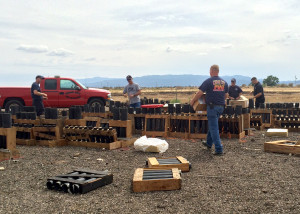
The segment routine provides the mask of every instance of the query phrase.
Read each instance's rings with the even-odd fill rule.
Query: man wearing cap
[[[199,90],[191,101],[190,104],[192,107],[197,100],[206,92],[207,113],[208,125],[207,141],[202,144],[209,149],[215,144],[215,155],[223,155],[223,146],[220,139],[218,122],[219,116],[224,112],[225,101],[228,97],[228,85],[226,81],[219,77],[219,65],[212,65],[210,68],[210,74],[211,78],[206,79],[199,88]]]
[[[43,99],[47,99],[47,94],[41,92],[40,85],[41,82],[44,77],[40,75],[39,75],[37,76],[36,77],[36,81],[32,84],[31,89],[31,95],[33,100],[33,104],[31,105],[35,106],[37,114],[37,116],[39,116],[43,114],[44,110]]]
[[[233,100],[237,100],[240,99],[240,95],[241,96],[243,91],[242,90],[239,86],[236,85],[236,79],[234,78],[231,79],[231,84],[229,88],[229,99]]]
[[[251,81],[254,86],[254,91],[253,91],[249,94],[251,94],[255,97],[253,97],[255,100],[255,108],[259,108],[260,104],[260,103],[264,103],[265,101],[265,99],[263,87],[259,81],[258,81],[256,77],[253,77],[251,80]]]
[[[141,90],[138,84],[134,83],[131,75],[128,75],[126,78],[127,82],[128,80],[128,85],[126,86],[125,87],[123,92],[124,96],[129,98],[130,107],[136,108],[141,107],[140,96],[138,95],[141,95]]]

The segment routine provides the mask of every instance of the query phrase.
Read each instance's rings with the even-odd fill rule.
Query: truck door
[[[83,89],[73,81],[72,80],[64,79],[60,79],[59,101],[59,106],[62,107],[69,107],[75,105],[83,105],[85,104],[84,93]]]
[[[58,87],[57,81],[59,80],[55,79],[50,79],[46,78],[44,82],[42,82],[41,86],[41,90],[42,92],[47,94],[48,98],[48,99],[43,101],[45,107],[58,107],[59,102],[58,99],[59,92],[57,87]]]

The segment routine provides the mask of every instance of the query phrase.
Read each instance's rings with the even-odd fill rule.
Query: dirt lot
[[[69,147],[54,148],[18,146],[23,156],[18,162],[0,162],[0,166],[4,166],[5,170],[0,172],[0,213],[299,213],[300,207],[300,157],[281,154],[267,153],[263,152],[263,142],[277,139],[275,138],[264,139],[263,132],[256,132],[254,136],[249,137],[242,143],[235,139],[223,140],[226,154],[220,157],[213,156],[211,152],[202,147],[200,141],[177,139],[167,139],[170,147],[164,155],[138,152],[133,149],[108,151],[92,149]],[[131,182],[135,168],[143,167],[147,156],[173,156],[181,155],[187,158],[192,164],[192,172],[182,174],[182,189],[177,191],[165,191],[145,193],[133,193],[131,189]],[[110,169],[114,175],[114,180],[112,184],[83,195],[73,195],[47,190],[45,184],[48,177],[68,172],[77,167],[98,170]],[[299,139],[300,133],[290,133],[290,140]],[[74,159],[74,153],[80,153],[79,157]],[[101,157],[104,161],[96,161]]]
[[[189,102],[193,96],[194,93],[198,91],[198,88],[187,87],[183,88],[179,87],[177,88],[148,88],[142,89],[142,97],[153,98],[158,98],[162,100],[171,100],[176,99],[176,93],[178,99],[183,103]],[[300,87],[290,88],[269,87],[265,87],[264,90],[265,92],[266,102],[300,102]],[[127,101],[122,95],[123,89],[109,89],[112,93],[112,98],[116,100]],[[253,87],[246,87],[242,89],[246,97],[250,98],[249,94],[253,89]]]

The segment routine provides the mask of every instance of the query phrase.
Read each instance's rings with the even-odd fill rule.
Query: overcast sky
[[[124,77],[128,74],[139,76],[154,74],[207,74],[211,64],[220,64],[220,75],[243,75],[264,78],[268,75],[275,75],[281,80],[293,80],[297,74],[300,80],[300,12],[300,0],[266,0],[262,1],[254,0],[218,0],[210,1],[202,0],[168,1],[116,0],[112,1],[96,0],[60,1],[23,0],[0,0],[0,86],[9,85],[13,86],[31,84],[38,73],[47,76],[59,75],[73,78],[104,77]]]

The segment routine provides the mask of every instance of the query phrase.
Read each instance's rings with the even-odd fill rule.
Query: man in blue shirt
[[[47,99],[47,94],[41,92],[40,85],[41,82],[44,77],[40,75],[36,76],[36,81],[32,84],[31,89],[31,94],[33,101],[32,105],[35,106],[37,115],[38,116],[42,115],[44,112],[44,110],[43,99]]]
[[[240,95],[241,96],[243,92],[241,88],[240,87],[236,85],[236,80],[237,79],[233,78],[231,80],[231,85],[229,87],[229,99],[233,100],[237,100],[240,99]]]
[[[196,101],[206,92],[207,116],[208,122],[208,127],[207,140],[204,144],[209,150],[215,143],[215,155],[223,155],[223,146],[220,139],[219,132],[219,128],[218,124],[219,116],[224,112],[225,101],[228,97],[228,84],[223,79],[219,77],[219,65],[212,65],[210,68],[210,74],[211,78],[206,79],[199,88],[199,90],[191,101],[190,104],[193,106]]]

